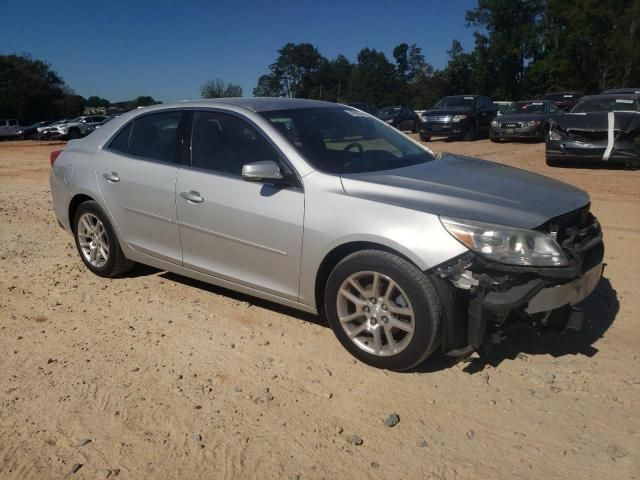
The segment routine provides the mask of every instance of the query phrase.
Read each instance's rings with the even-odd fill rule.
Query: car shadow
[[[612,325],[619,310],[619,303],[616,292],[607,278],[603,277],[592,294],[576,306],[584,310],[584,319],[582,329],[578,331],[555,332],[551,331],[541,331],[530,326],[522,324],[516,326],[509,331],[504,342],[495,346],[486,357],[472,358],[462,371],[471,374],[480,372],[488,365],[495,367],[506,360],[514,360],[523,355],[550,355],[556,358],[560,357],[580,355],[592,357],[598,353],[598,349],[594,345]]]
[[[607,170],[618,171],[622,170],[631,171],[635,171],[640,170],[640,165],[634,165],[601,161],[594,162],[582,161],[571,161],[568,160],[564,161],[557,161],[550,167],[564,169],[575,168],[595,170]]]
[[[470,374],[479,373],[488,365],[496,367],[506,360],[514,360],[523,355],[550,355],[554,357],[561,357],[569,355],[581,355],[592,357],[599,352],[594,345],[612,325],[619,310],[619,303],[616,292],[607,278],[603,277],[592,294],[577,306],[584,311],[584,319],[582,329],[578,331],[557,332],[540,330],[524,324],[517,325],[508,331],[505,340],[493,348],[489,354],[479,357],[472,357],[463,360],[446,356],[438,351],[422,363],[404,373],[432,373],[447,369],[462,361],[467,363],[463,371]],[[143,265],[138,264],[127,276],[132,278],[157,274],[166,280],[178,283],[207,292],[244,302],[326,328],[330,328],[326,319],[322,316],[304,312],[266,300],[194,279]]]
[[[292,317],[324,327],[329,328],[328,324],[324,318],[320,316],[305,312],[256,297],[194,279],[165,271],[159,275],[162,278],[210,293],[227,297],[239,301],[248,303],[250,305],[270,310],[281,314]]]

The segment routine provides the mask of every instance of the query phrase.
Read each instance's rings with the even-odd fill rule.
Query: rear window
[[[141,116],[134,120],[131,133],[129,137],[128,153],[132,155],[147,159],[170,163],[175,161],[177,132],[182,112],[176,111]]]
[[[124,153],[128,153],[129,140],[131,129],[131,123],[130,123],[118,133],[110,143],[108,148],[117,152]]]
[[[602,96],[584,97],[572,108],[571,113],[607,112],[616,111],[640,111],[640,106],[637,98],[629,97],[618,97],[611,95]]]

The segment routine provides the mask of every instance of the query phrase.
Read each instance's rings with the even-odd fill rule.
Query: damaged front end
[[[515,323],[520,322],[543,328],[548,325],[554,311],[566,308],[567,314],[563,323],[569,328],[577,329],[581,328],[581,312],[571,307],[586,297],[595,288],[601,277],[604,248],[601,229],[599,223],[586,207],[553,219],[536,229],[554,238],[561,247],[567,259],[567,265],[560,267],[540,267],[509,265],[488,260],[480,254],[469,251],[437,267],[431,272],[442,299],[445,319],[443,330],[443,352],[453,356],[465,356],[474,351],[483,352],[502,339],[506,330]]]
[[[616,111],[612,112],[598,112],[586,114],[566,114],[556,119],[551,123],[546,143],[546,157],[548,163],[572,160],[613,162],[636,166],[640,165],[640,112]]]

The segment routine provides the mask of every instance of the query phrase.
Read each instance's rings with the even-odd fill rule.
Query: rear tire
[[[81,204],[76,211],[73,222],[73,230],[76,246],[81,259],[86,266],[94,273],[99,276],[108,278],[120,275],[130,270],[136,264],[126,258],[120,246],[114,229],[107,215],[97,202],[91,200]]]
[[[336,265],[329,277],[325,288],[324,307],[328,320],[337,338],[350,353],[363,362],[374,367],[396,371],[407,370],[422,362],[437,349],[441,340],[441,303],[434,285],[427,275],[410,262],[391,253],[375,250],[364,250],[349,255]]]
[[[419,137],[421,141],[426,142],[428,142],[432,139],[430,138],[432,137],[421,134],[420,133]]]
[[[411,128],[411,132],[415,134],[416,133],[418,133],[418,121],[415,121],[412,130]]]

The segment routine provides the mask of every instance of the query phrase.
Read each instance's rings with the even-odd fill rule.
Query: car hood
[[[460,109],[452,108],[444,108],[442,109],[434,109],[428,110],[423,113],[423,116],[446,116],[451,115],[470,114],[473,110],[470,108],[458,108]]]
[[[534,120],[543,121],[547,118],[547,114],[536,113],[538,114],[530,113],[523,113],[519,114],[504,114],[500,116],[498,120],[502,123],[527,121],[532,121]]]
[[[561,115],[554,120],[554,125],[561,130],[565,132],[579,131],[598,132],[608,131],[608,118],[609,112],[592,112],[583,114],[574,114],[568,113]],[[640,132],[640,112],[628,111],[615,111],[614,114],[614,129],[617,134],[622,133]]]
[[[434,161],[386,171],[342,175],[342,183],[346,192],[351,195],[439,215],[523,228],[535,228],[554,217],[583,207],[589,203],[589,197],[586,192],[559,181],[522,170],[483,160],[450,154],[446,154]]]

